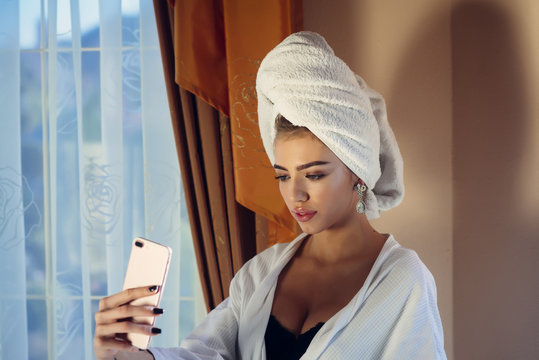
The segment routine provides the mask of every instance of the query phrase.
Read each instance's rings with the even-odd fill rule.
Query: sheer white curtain
[[[174,346],[190,331],[204,313],[182,190],[161,65],[152,1],[80,0],[0,0],[0,359],[93,359],[93,316],[101,297],[120,291],[133,236],[142,236],[167,245],[173,249],[173,259],[162,305],[166,314],[157,321],[164,332],[153,340],[155,345]]]

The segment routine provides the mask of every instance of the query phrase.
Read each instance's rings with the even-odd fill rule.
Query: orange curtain
[[[279,192],[273,169],[265,153],[258,128],[255,83],[257,69],[265,54],[291,33],[301,30],[303,21],[302,0],[284,0],[260,1],[244,0],[184,0],[174,2],[174,52],[177,83],[199,97],[230,118],[235,190],[236,201],[269,221],[267,226],[263,226],[268,244],[291,240],[298,232],[297,226],[283,202]]]
[[[254,240],[257,220],[252,212],[236,201],[233,174],[232,149],[229,117],[219,112],[198,96],[178,86],[175,80],[176,74],[174,52],[174,11],[166,2],[161,0],[154,0],[154,5],[165,79],[173,129],[175,138],[192,238],[204,296],[208,311],[227,298],[230,281],[234,275],[244,263],[256,254],[256,250]]]
[[[208,310],[213,308],[228,296],[228,289],[232,277],[247,260],[276,241],[289,241],[297,234],[296,224],[287,210],[280,196],[272,167],[264,151],[257,124],[255,80],[259,64],[264,55],[290,33],[300,30],[302,19],[302,1],[273,0],[261,2],[249,0],[186,0],[178,1],[154,0],[154,5],[168,97],[194,246],[204,294]]]

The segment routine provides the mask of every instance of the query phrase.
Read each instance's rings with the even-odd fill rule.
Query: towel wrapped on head
[[[275,119],[279,113],[293,124],[307,128],[319,139],[354,173],[367,185],[366,214],[368,219],[378,218],[381,210],[388,210],[400,204],[404,194],[403,173],[403,161],[394,135],[387,120],[385,103],[383,97],[368,87],[362,78],[354,74],[346,64],[336,56],[323,37],[313,32],[299,32],[289,36],[266,55],[261,64],[257,74],[256,85],[258,100],[258,115],[260,131],[265,149],[272,164],[274,164],[273,146],[276,134]]]

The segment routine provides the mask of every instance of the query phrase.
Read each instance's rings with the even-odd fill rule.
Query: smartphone
[[[135,238],[133,241],[130,256],[124,281],[123,290],[136,287],[157,285],[160,287],[158,292],[154,295],[138,299],[131,302],[132,305],[143,305],[158,307],[162,296],[167,275],[172,251],[169,247],[157,243],[143,238]],[[142,334],[128,334],[127,338],[131,341],[132,345],[142,349],[147,349],[151,340],[151,336]],[[133,322],[154,325],[155,317],[134,317]]]

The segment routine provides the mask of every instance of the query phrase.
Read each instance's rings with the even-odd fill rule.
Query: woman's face
[[[292,137],[278,136],[274,143],[274,149],[276,178],[279,182],[280,192],[289,210],[297,220],[303,232],[310,234],[315,234],[328,229],[333,229],[343,226],[356,215],[355,207],[357,199],[353,188],[358,179],[327,146],[310,134],[306,133]]]

